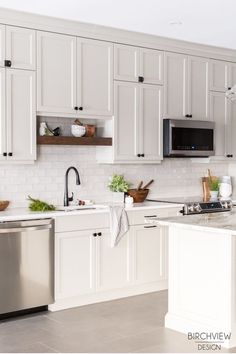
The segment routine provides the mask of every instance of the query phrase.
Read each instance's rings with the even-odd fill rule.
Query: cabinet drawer
[[[145,222],[145,218],[148,217],[159,217],[161,218],[166,217],[177,216],[181,208],[179,207],[174,207],[170,208],[158,208],[143,210],[136,210],[128,211],[129,226],[130,225],[137,225],[144,224]]]
[[[92,214],[75,215],[61,216],[55,218],[55,232],[61,232],[72,231],[83,230],[101,228],[108,228],[109,226],[109,214],[105,212],[104,213]]]

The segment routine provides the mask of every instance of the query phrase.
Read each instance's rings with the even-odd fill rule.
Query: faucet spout
[[[80,179],[79,173],[77,169],[74,167],[72,166],[68,168],[65,175],[65,185],[64,202],[64,206],[69,206],[69,202],[72,201],[73,201],[73,194],[72,192],[72,197],[69,197],[68,188],[68,177],[70,170],[74,170],[76,177],[76,185],[80,185],[81,184]]]

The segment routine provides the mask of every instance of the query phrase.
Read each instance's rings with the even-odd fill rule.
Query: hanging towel
[[[126,234],[129,229],[128,220],[127,214],[124,208],[125,207],[117,206],[110,206],[110,220],[111,240],[111,246],[112,248],[116,246],[124,235]]]

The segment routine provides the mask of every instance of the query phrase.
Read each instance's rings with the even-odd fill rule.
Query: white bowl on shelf
[[[71,125],[71,132],[74,137],[80,137],[84,136],[86,132],[86,128],[84,126],[76,125]]]

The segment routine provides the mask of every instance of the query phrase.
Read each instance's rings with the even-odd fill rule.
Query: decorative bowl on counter
[[[77,137],[81,137],[85,135],[86,131],[86,130],[85,126],[77,125],[71,125],[71,132],[73,136]]]
[[[127,192],[128,195],[132,197],[133,197],[134,201],[134,203],[139,203],[144,202],[147,197],[148,193],[149,193],[149,189],[129,189]]]
[[[0,211],[4,211],[8,206],[10,202],[8,201],[1,201],[0,199]]]

